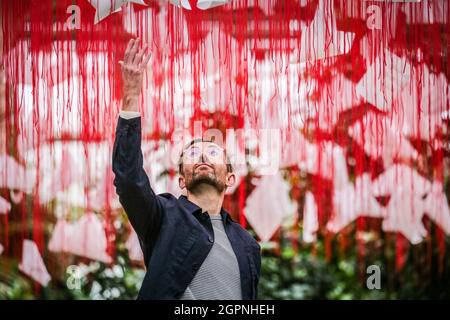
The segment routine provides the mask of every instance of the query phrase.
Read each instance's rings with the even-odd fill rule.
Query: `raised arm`
[[[114,183],[119,199],[127,214],[132,225],[143,244],[147,246],[155,240],[160,228],[163,212],[160,198],[155,194],[150,185],[149,180],[143,168],[143,157],[141,149],[141,118],[138,112],[138,97],[142,88],[143,74],[150,57],[145,46],[139,50],[139,39],[132,39],[128,44],[125,54],[124,60],[119,62],[121,64],[124,93],[124,97],[122,109],[117,126],[112,159],[113,169],[115,176]]]

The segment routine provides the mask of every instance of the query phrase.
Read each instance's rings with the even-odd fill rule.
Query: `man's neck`
[[[188,191],[187,196],[188,200],[192,202],[201,208],[202,208],[202,212],[206,212],[210,215],[220,215],[221,210],[224,198],[225,192],[219,193],[217,191],[214,187],[207,185],[200,185],[194,194]]]

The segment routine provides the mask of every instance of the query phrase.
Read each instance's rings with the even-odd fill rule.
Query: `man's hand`
[[[138,111],[138,97],[142,88],[143,78],[143,74],[146,67],[151,56],[151,54],[147,52],[148,46],[144,44],[143,48],[139,49],[140,40],[138,39],[131,39],[128,44],[125,53],[123,61],[119,61],[122,71],[122,76],[124,92],[123,106],[121,110],[128,111]]]

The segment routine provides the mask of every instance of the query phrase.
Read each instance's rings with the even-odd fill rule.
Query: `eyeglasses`
[[[219,158],[223,158],[224,153],[224,149],[223,149],[218,146],[214,145],[210,145],[205,148],[204,152],[207,156],[209,158],[214,159]],[[184,155],[189,159],[196,159],[201,155],[202,151],[203,148],[198,146],[191,146],[185,151]]]

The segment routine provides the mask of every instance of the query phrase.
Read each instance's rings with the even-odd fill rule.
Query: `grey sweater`
[[[210,216],[211,221],[214,233],[214,243],[208,255],[183,294],[180,300],[241,300],[242,296],[239,267],[236,257],[228,238],[225,232],[223,223],[219,214],[218,216]]]

